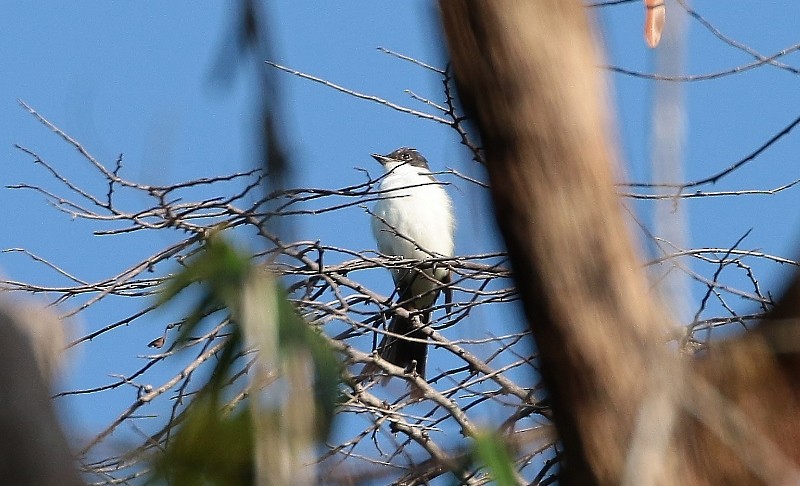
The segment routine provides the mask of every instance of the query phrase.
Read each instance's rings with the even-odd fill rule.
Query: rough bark
[[[516,282],[541,355],[543,375],[550,391],[572,481],[618,482],[624,464],[627,443],[642,395],[655,339],[662,333],[663,314],[654,307],[628,235],[619,200],[613,190],[613,152],[609,143],[603,95],[589,23],[579,2],[559,0],[522,1],[498,0],[476,2],[442,0],[440,5],[460,96],[478,124],[484,146],[497,219],[511,256]]]
[[[800,370],[796,306],[784,305],[774,322],[744,338],[726,343],[695,362],[680,360],[663,339],[668,319],[650,294],[631,242],[614,188],[615,161],[595,40],[582,2],[563,0],[440,0],[443,24],[461,99],[476,124],[483,142],[497,220],[510,254],[517,285],[541,357],[541,371],[552,398],[554,419],[566,453],[560,484],[710,484],[789,483],[797,479],[795,462],[800,455],[798,377]],[[800,302],[800,284],[788,292],[786,302]]]

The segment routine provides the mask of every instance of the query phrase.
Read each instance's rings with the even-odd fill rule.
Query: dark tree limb
[[[664,315],[653,305],[633,250],[613,184],[614,153],[609,141],[602,85],[589,23],[579,2],[552,0],[526,2],[510,0],[475,2],[450,0],[439,2],[461,99],[474,116],[484,144],[497,219],[511,256],[515,277],[542,359],[542,373],[552,395],[556,421],[565,447],[565,459],[572,483],[618,482],[625,458],[626,446],[643,392],[656,338],[664,330]]]
[[[682,360],[666,349],[662,337],[669,321],[648,292],[613,189],[614,151],[609,137],[604,92],[596,66],[600,64],[584,9],[578,1],[442,0],[440,8],[461,99],[473,117],[482,137],[497,219],[510,254],[516,282],[540,354],[542,374],[552,396],[554,418],[565,450],[561,484],[798,484],[800,475],[800,280],[798,275],[770,317],[753,333],[714,346],[700,359]]]

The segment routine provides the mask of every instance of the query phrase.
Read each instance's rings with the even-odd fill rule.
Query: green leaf
[[[342,399],[339,390],[339,382],[341,374],[341,363],[337,356],[317,330],[313,329],[301,319],[289,301],[283,290],[279,290],[279,294],[277,299],[279,310],[279,348],[282,355],[291,354],[295,347],[310,351],[314,365],[315,375],[315,397],[319,430],[317,431],[319,440],[324,440],[329,434],[335,412]]]
[[[482,433],[475,437],[473,455],[476,461],[486,466],[495,483],[499,486],[513,485],[515,484],[513,464],[511,457],[501,437],[494,433]]]
[[[253,480],[253,438],[248,405],[242,402],[236,415],[222,417],[220,401],[223,387],[229,382],[233,361],[243,349],[244,335],[238,320],[242,313],[242,291],[255,273],[266,271],[225,241],[218,233],[210,237],[201,251],[188,261],[187,265],[169,281],[158,300],[162,304],[174,299],[190,286],[197,285],[198,291],[190,313],[183,321],[178,340],[187,340],[205,318],[220,311],[226,311],[231,319],[228,341],[217,354],[210,378],[187,409],[186,416],[163,455],[155,461],[156,478],[166,479],[169,484],[209,484],[251,484]],[[315,373],[314,394],[318,441],[327,438],[340,399],[339,386],[341,362],[321,334],[302,320],[282,288],[269,285],[278,294],[271,298],[265,294],[263,301],[269,313],[277,312],[278,352],[281,358],[294,355],[299,348],[311,354]],[[280,420],[279,410],[264,408],[258,413],[273,414]]]
[[[243,408],[238,412],[225,416],[220,411],[220,405],[213,395],[206,395],[196,399],[188,411],[178,433],[172,438],[166,450],[156,459],[154,476],[150,482],[163,480],[172,486],[195,485],[245,486],[253,484],[254,476],[252,423],[247,409]]]
[[[183,320],[178,338],[179,341],[187,339],[193,332],[204,318],[220,310],[227,308],[231,314],[236,314],[239,293],[252,266],[250,259],[238,251],[217,234],[213,234],[206,242],[202,251],[190,259],[186,267],[172,277],[161,293],[158,303],[160,305],[172,300],[184,290],[194,284],[201,284],[201,292],[189,315]]]

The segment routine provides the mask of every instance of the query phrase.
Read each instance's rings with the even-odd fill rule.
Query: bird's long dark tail
[[[424,379],[427,356],[427,345],[425,341],[427,337],[420,327],[415,325],[411,318],[395,315],[389,325],[388,331],[399,336],[384,335],[376,350],[383,359],[410,371],[413,362],[416,373]],[[374,363],[369,363],[363,367],[360,377],[369,378],[379,372],[379,367]],[[412,386],[411,391],[411,399],[418,399],[423,397],[422,390]],[[430,311],[417,315],[421,325],[425,325],[429,321]],[[380,382],[385,385],[391,377],[386,375]],[[403,336],[408,338],[398,337]]]
[[[406,339],[388,335],[384,336],[378,348],[379,356],[396,365],[408,369],[416,362],[415,370],[424,380],[425,374],[427,352],[426,335],[419,327],[414,325],[412,319],[395,315],[389,326],[389,332],[411,339]],[[419,316],[421,326],[427,324],[430,313],[426,312]]]
[[[393,335],[384,335],[377,348],[378,354],[384,359],[409,371],[413,370],[424,379],[425,375],[428,348],[426,332],[422,329],[429,323],[431,312],[429,307],[424,311],[416,313],[413,318],[406,317],[394,314],[387,330]],[[415,312],[414,305],[419,305],[419,300],[424,294],[414,297],[412,293],[412,285],[408,284],[401,294],[400,302],[405,302],[404,308],[411,312]],[[374,363],[367,363],[361,373],[361,377],[370,377],[379,372],[379,367]],[[433,289],[431,293],[426,294],[431,298],[423,305],[427,306],[434,304],[440,289]],[[446,304],[449,313],[452,295],[450,288],[445,288]],[[413,386],[411,393],[412,398],[422,398],[422,391]],[[441,282],[447,285],[450,281],[449,273],[442,278]],[[389,380],[390,376],[385,376],[382,380],[383,385]]]

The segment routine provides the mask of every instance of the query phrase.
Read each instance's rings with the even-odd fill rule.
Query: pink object
[[[649,47],[654,48],[659,44],[664,26],[665,20],[665,7],[664,0],[644,0],[646,12],[644,31],[644,37]]]

